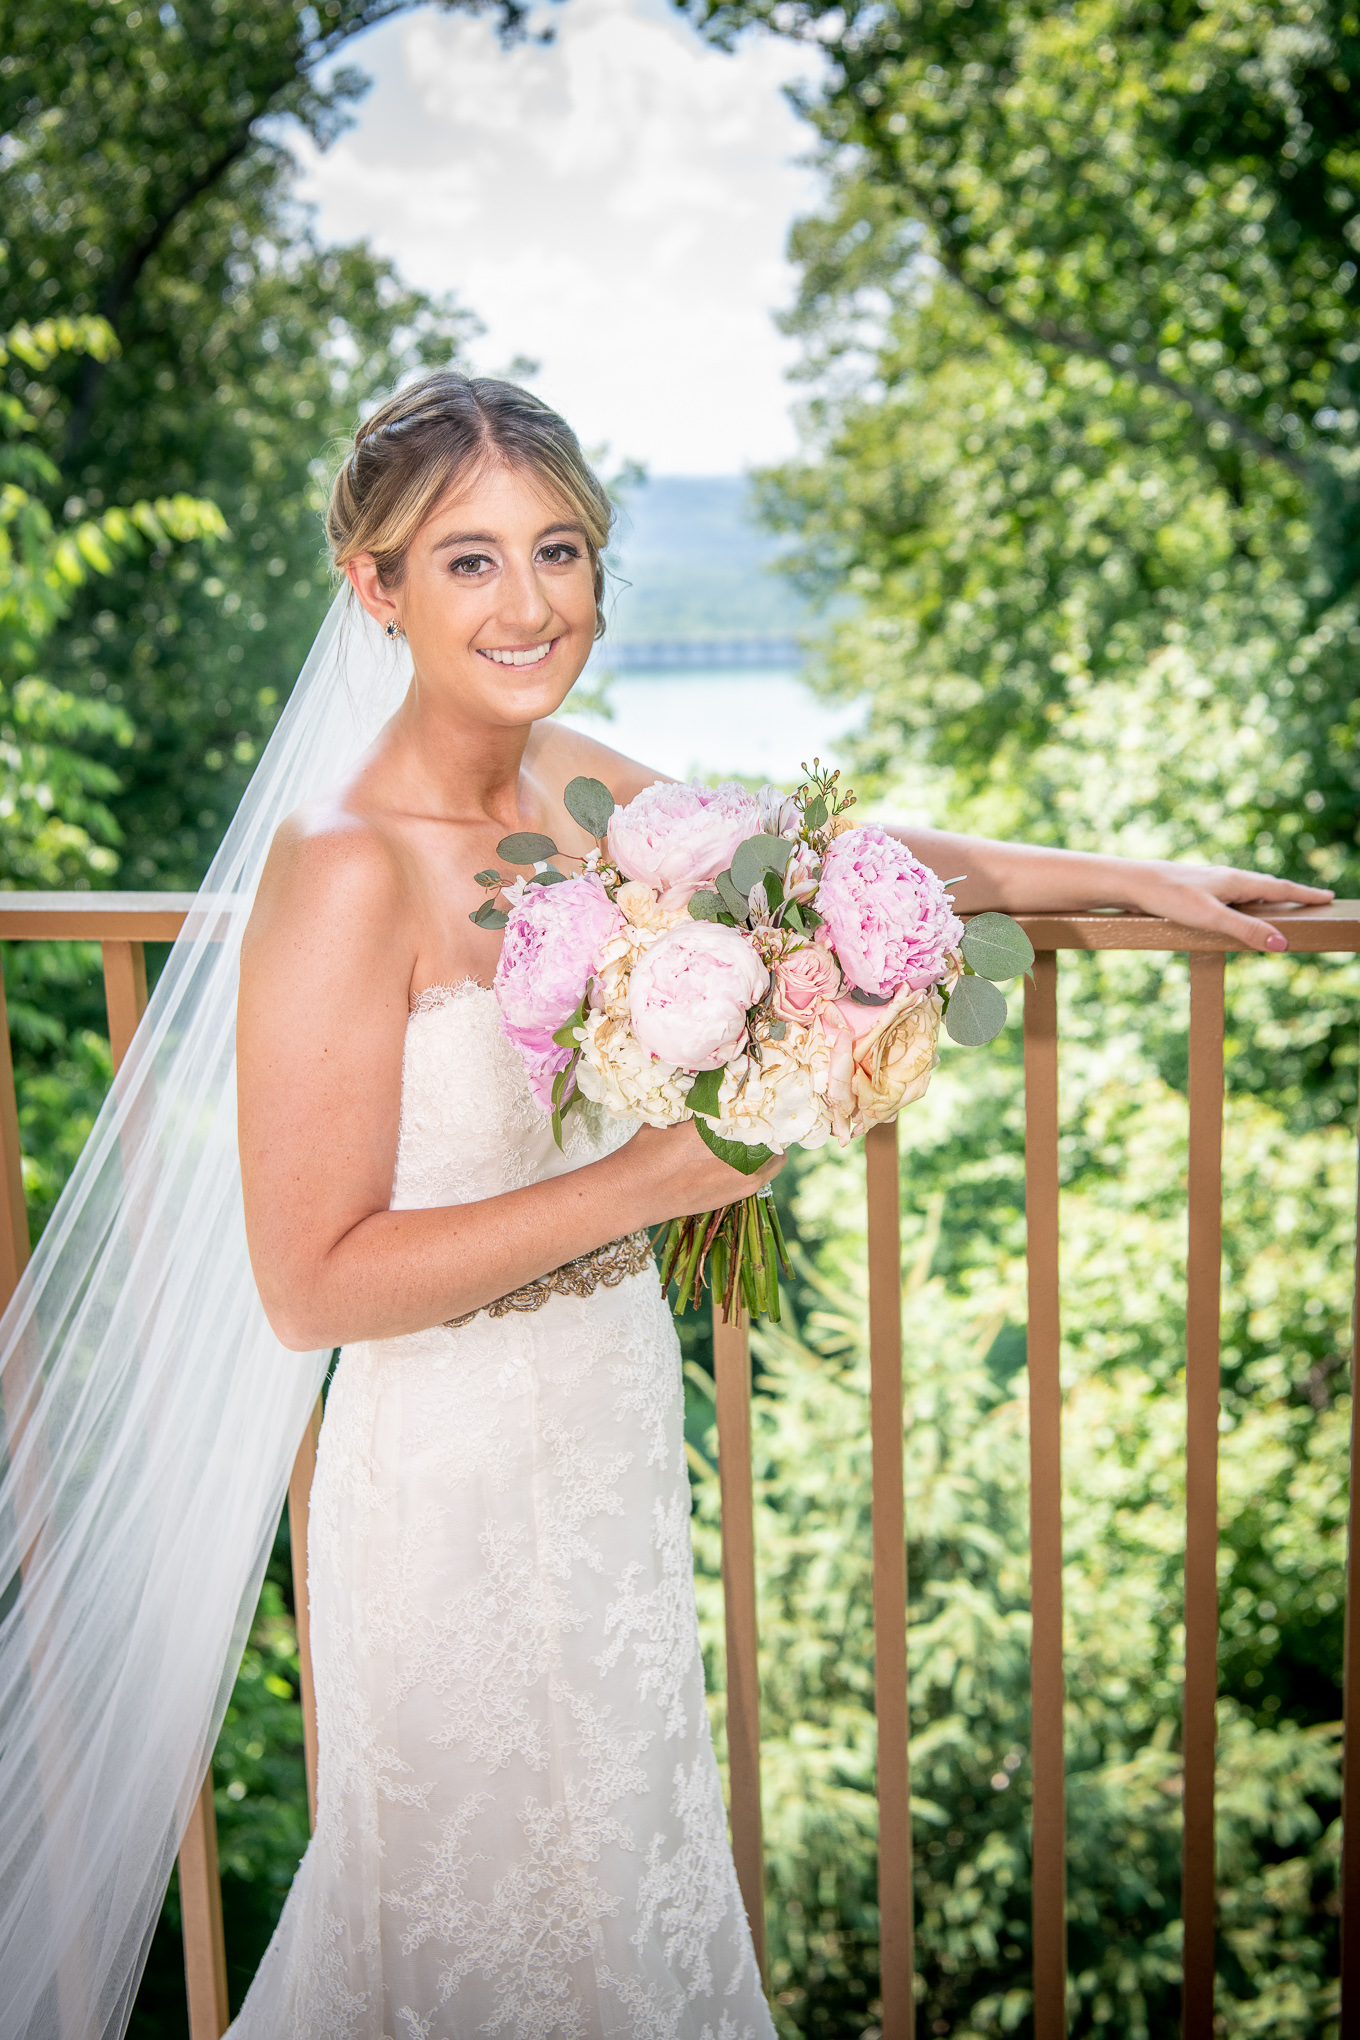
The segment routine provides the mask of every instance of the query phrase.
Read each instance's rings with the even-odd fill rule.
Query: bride
[[[233,2033],[241,2040],[767,2040],[772,2032],[733,1870],[706,1716],[692,1581],[678,1345],[647,1249],[646,1228],[750,1190],[692,1131],[637,1128],[584,1107],[559,1153],[497,1020],[497,936],[469,921],[501,837],[526,827],[580,852],[592,847],[562,805],[565,784],[586,773],[625,801],[660,776],[553,721],[599,634],[609,503],[564,421],[522,389],[448,371],[403,390],[363,425],[335,483],[327,524],[334,560],[349,580],[368,686],[357,690],[334,615],[318,642],[64,1197],[0,1327],[9,1464],[0,1500],[0,1775],[0,2039],[121,2032],[172,1859],[221,1719],[298,1435],[334,1345],[343,1349],[327,1402],[312,1500],[309,1583],[319,1739],[317,1829]],[[959,906],[1027,911],[1115,904],[1226,934],[1239,949],[1287,946],[1244,902],[1325,902],[1329,894],[1244,872],[1086,856],[909,829],[910,846],[937,870],[966,871]]]

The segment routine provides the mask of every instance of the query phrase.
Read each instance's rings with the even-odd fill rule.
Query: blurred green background
[[[868,808],[1074,847],[1241,862],[1357,893],[1360,571],[1360,141],[1354,99],[1360,20],[1345,4],[826,4],[701,8],[711,35],[815,35],[829,62],[802,104],[826,202],[796,229],[802,453],[754,487],[809,624],[807,675],[826,695],[863,704],[867,731],[847,756]],[[367,247],[321,247],[293,195],[284,117],[326,141],[360,86],[333,58],[392,6],[12,1],[0,13],[0,885],[192,887],[208,863],[329,598],[318,520],[331,448],[373,393],[466,347],[471,312],[413,291]],[[1224,1370],[1219,2025],[1230,2036],[1337,2035],[1338,1744],[1360,966],[1247,957],[1230,966]],[[1072,2032],[1133,2040],[1174,2030],[1177,2015],[1186,993],[1183,959],[1090,955],[1062,964]],[[920,2033],[960,2039],[1029,2031],[1022,1097],[1015,1019],[992,1053],[947,1061],[902,1130]],[[772,1989],[783,2032],[829,2039],[877,2032],[862,1161],[798,1157],[779,1182],[799,1261],[784,1327],[756,1335],[756,1420]],[[233,2000],[238,2003],[306,1840],[295,1641],[284,1525],[215,1762]],[[5,954],[33,1232],[42,1227],[109,1080],[96,951],[35,944]],[[703,1628],[720,1742],[723,1704],[709,1339],[692,1319],[683,1328]],[[133,2020],[145,2039],[186,2031],[173,1886]]]

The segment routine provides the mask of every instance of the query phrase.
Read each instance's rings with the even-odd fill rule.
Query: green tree
[[[919,733],[952,770],[1007,780],[1088,685],[1132,670],[1168,643],[1186,642],[1216,688],[1266,694],[1283,767],[1245,795],[1237,840],[1266,858],[1319,851],[1329,872],[1353,853],[1360,808],[1353,684],[1360,417],[1355,319],[1360,153],[1354,74],[1360,41],[1348,6],[1153,7],[1128,18],[1101,0],[1057,11],[939,0],[884,8],[717,3],[706,16],[719,34],[752,19],[817,38],[831,58],[826,89],[806,103],[832,177],[832,205],[794,236],[803,285],[791,323],[807,347],[809,464],[771,478],[767,497],[775,517],[805,535],[804,569],[821,593],[851,577],[863,605],[837,656],[841,674],[872,685],[884,751]]]
[[[108,758],[126,759],[134,742],[134,729],[122,707],[60,687],[49,676],[54,636],[88,588],[146,559],[181,562],[221,541],[226,529],[217,505],[187,494],[135,500],[88,517],[71,505],[55,516],[47,505],[59,477],[40,440],[41,422],[56,403],[48,378],[65,357],[112,358],[118,345],[106,321],[86,314],[16,326],[0,338],[0,371],[14,365],[25,379],[25,397],[0,388],[0,887],[98,887],[116,872],[122,833],[112,810],[121,782]],[[9,1017],[16,1053],[26,1188],[32,1225],[39,1230],[89,1130],[111,1073],[106,1039],[85,988],[98,976],[98,950],[90,945],[12,944],[5,959]]]
[[[329,444],[350,431],[363,404],[410,370],[455,357],[472,324],[466,313],[408,290],[365,246],[323,249],[292,195],[288,127],[298,123],[323,145],[342,127],[365,78],[335,61],[347,40],[398,10],[403,0],[332,0],[317,9],[249,0],[195,0],[158,10],[72,0],[41,6],[10,5],[0,36],[0,199],[7,243],[0,292],[19,317],[53,304],[106,318],[120,341],[118,354],[72,367],[46,420],[46,446],[76,513],[123,505],[154,488],[210,490],[230,528],[209,569],[198,559],[132,564],[75,609],[54,650],[54,670],[73,694],[114,704],[130,716],[135,734],[114,805],[125,837],[124,878],[141,887],[195,884],[213,851],[321,618],[330,588],[317,521]],[[510,0],[498,12],[512,34],[519,10]]]

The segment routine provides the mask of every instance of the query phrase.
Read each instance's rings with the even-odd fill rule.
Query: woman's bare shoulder
[[[281,824],[270,847],[246,938],[255,947],[277,940],[322,953],[340,949],[358,961],[400,945],[411,892],[398,841],[380,822],[341,796],[331,796],[300,807]]]
[[[620,752],[577,729],[565,720],[547,719],[535,725],[532,740],[537,754],[534,763],[545,779],[561,787],[579,775],[602,780],[619,802],[625,804],[644,788],[673,776]]]

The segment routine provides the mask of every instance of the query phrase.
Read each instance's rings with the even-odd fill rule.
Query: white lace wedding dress
[[[694,1601],[678,1343],[652,1266],[583,1298],[553,1293],[541,1309],[344,1349],[328,1398],[311,1504],[310,1598],[320,1746],[317,1827],[233,2034],[233,2040],[603,2040],[768,2040],[773,2035],[734,1873],[705,1707]],[[406,1040],[394,1208],[444,1205],[504,1192],[605,1155],[633,1129],[584,1105],[571,1114],[561,1156],[483,986],[427,992],[411,1015]]]

